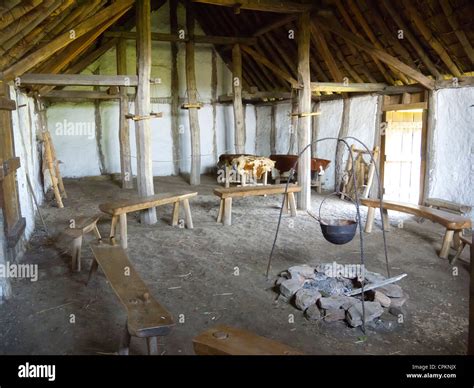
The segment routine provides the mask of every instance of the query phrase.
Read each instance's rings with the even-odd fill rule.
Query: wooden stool
[[[101,241],[101,236],[97,226],[100,216],[93,217],[82,217],[77,220],[74,228],[69,228],[65,230],[64,234],[70,238],[72,238],[70,248],[72,259],[72,270],[79,272],[81,271],[81,253],[83,238],[84,235],[88,233],[93,232],[97,239]]]
[[[470,240],[464,236],[460,235],[459,238],[459,246],[458,244],[456,255],[450,260],[450,264],[454,264],[456,260],[460,257],[466,245],[472,246],[472,237],[471,240]]]

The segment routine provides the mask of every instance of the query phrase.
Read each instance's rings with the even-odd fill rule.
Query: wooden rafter
[[[448,0],[439,0],[442,9],[448,21],[461,44],[463,48],[471,62],[471,64],[474,64],[474,51],[472,46],[464,31],[460,27],[459,23],[455,14]]]
[[[16,20],[17,20],[29,12],[42,3],[42,0],[31,0],[26,2],[22,2],[8,11],[3,14],[0,18],[0,30],[4,29]]]
[[[317,25],[318,24],[311,23],[310,28],[311,33],[311,37],[314,38],[316,45],[318,48],[320,53],[324,59],[327,65],[332,77],[334,81],[339,82],[343,82],[343,76],[339,69],[339,68],[328,46],[325,38],[322,32]]]
[[[381,83],[350,83],[346,84],[342,83],[331,83],[311,82],[311,88],[313,92],[335,92],[339,93],[348,92],[366,92],[364,93],[382,91],[386,89],[388,85]]]
[[[262,0],[194,0],[190,0],[193,2],[233,8],[235,11],[242,9],[246,10],[270,12],[284,13],[299,12],[307,12],[312,9],[312,5],[288,1]]]
[[[382,50],[376,48],[372,44],[348,31],[335,26],[322,17],[316,16],[312,20],[328,31],[339,36],[349,43],[363,50],[385,63],[393,67],[413,79],[417,81],[429,89],[434,89],[434,81],[430,79],[418,71],[414,69]]]
[[[47,59],[56,52],[74,42],[75,40],[71,39],[71,35],[69,31],[60,35],[47,44],[37,50],[8,68],[4,72],[4,78],[7,80],[12,80],[17,76],[21,75],[39,63]],[[79,38],[116,15],[127,11],[133,5],[133,0],[124,0],[122,1],[113,3],[109,6],[103,9],[92,17],[82,22],[74,28],[75,37]]]
[[[406,38],[414,49],[421,60],[425,65],[432,75],[438,79],[442,78],[441,74],[438,70],[436,66],[431,60],[422,47],[417,39],[412,32],[410,27],[405,23],[403,19],[400,15],[394,8],[391,0],[382,0],[382,4],[403,33]]]
[[[405,7],[410,18],[424,38],[429,44],[433,49],[440,57],[452,74],[457,77],[460,77],[462,74],[460,70],[456,64],[455,64],[446,50],[443,46],[439,39],[434,36],[430,28],[426,24],[423,19],[422,15],[415,7],[411,1],[403,0],[402,1]]]

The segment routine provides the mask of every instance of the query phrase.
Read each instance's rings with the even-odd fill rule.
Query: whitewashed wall
[[[434,197],[474,206],[474,190],[473,186],[474,162],[474,88],[445,89],[435,92],[435,104],[436,114],[433,126],[433,143],[430,150],[429,175],[429,185],[428,192],[430,197]],[[474,219],[474,211],[470,216]]]
[[[43,196],[41,174],[41,162],[40,145],[37,140],[37,123],[33,100],[21,93],[18,93],[11,87],[10,94],[11,99],[16,100],[17,108],[12,114],[13,129],[15,150],[16,156],[20,158],[21,166],[17,171],[18,191],[22,216],[26,219],[25,237],[28,239],[34,230],[36,210],[32,194],[28,186],[27,179],[27,174],[33,187],[34,194],[39,204],[43,203]]]
[[[94,176],[103,173],[119,173],[120,169],[118,133],[119,129],[119,107],[117,102],[100,102],[100,126],[96,124],[94,103],[54,103],[48,109],[48,122],[59,159],[64,163],[60,166],[64,177]],[[216,166],[216,157],[227,150],[233,151],[234,145],[233,137],[224,131],[226,127],[233,127],[232,108],[212,103],[212,68],[213,46],[200,44],[195,46],[196,52],[196,78],[199,100],[205,104],[199,112],[199,119],[201,134],[202,174]],[[151,120],[153,172],[156,176],[170,175],[174,174],[173,155],[173,143],[171,129],[171,116],[169,100],[171,93],[171,53],[170,44],[165,42],[152,42],[152,78],[161,78],[161,84],[151,85],[151,97],[159,98],[168,103],[158,104],[152,103],[152,111],[163,112],[163,118]],[[188,111],[180,110],[179,123],[182,127],[180,138],[180,159],[179,164],[182,172],[190,172],[191,150]],[[91,74],[116,75],[116,56],[115,49],[111,49],[87,69],[83,73]],[[231,92],[231,73],[218,55],[216,55],[217,96]],[[152,32],[170,33],[168,3],[158,10],[152,14]],[[186,96],[185,57],[185,47],[180,43],[178,52],[179,94],[183,100]],[[129,73],[133,74],[136,67],[135,41],[127,41],[127,65]],[[130,130],[132,165],[132,171],[136,173],[135,127],[131,122]],[[73,124],[77,133],[65,134],[58,130],[65,121]],[[80,126],[87,127],[92,126],[100,139],[77,130]],[[185,9],[180,5],[178,12],[180,29],[185,27]],[[196,34],[205,34],[197,25]],[[130,102],[130,112],[134,112],[134,103]],[[252,118],[250,114],[248,126],[252,126]],[[133,93],[134,89],[130,88],[128,93]]]

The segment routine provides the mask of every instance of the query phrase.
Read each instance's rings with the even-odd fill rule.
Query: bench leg
[[[178,201],[174,203],[173,207],[172,222],[172,226],[177,226],[179,222],[179,218],[180,202]]]
[[[224,211],[223,224],[226,226],[230,226],[232,221],[232,214],[231,216],[232,210],[232,199],[231,197],[229,198],[225,198],[224,203]]]
[[[289,192],[288,194],[287,192],[287,200],[289,204],[290,208],[291,215],[292,217],[296,217],[297,215],[296,204],[295,197],[293,192]]]
[[[289,206],[288,195],[284,195],[284,200],[283,207],[282,211],[283,209],[283,214],[288,214],[289,210]]]
[[[184,199],[183,201],[183,205],[185,213],[185,219],[186,225],[188,229],[193,229],[193,224],[190,206],[189,204],[189,200],[188,199]]]
[[[231,167],[226,165],[225,168],[225,188],[229,188],[230,186],[231,168]]]
[[[439,257],[443,259],[447,259],[449,255],[449,252],[453,238],[454,234],[454,230],[449,230],[447,229],[444,237],[443,240],[442,246],[439,255]]]
[[[375,208],[371,207],[369,207],[368,210],[366,222],[365,227],[365,232],[367,233],[371,233],[373,226],[375,214]]]
[[[86,282],[86,286],[87,286],[92,278],[92,277],[97,270],[98,268],[98,263],[96,259],[93,259],[89,273],[89,274],[88,278]]]
[[[93,232],[96,238],[100,241],[102,238],[98,228],[97,225],[94,225]]]
[[[75,271],[80,272],[81,270],[81,250],[82,246],[83,236],[79,236],[73,240],[71,248],[72,260],[72,271]]]
[[[453,248],[457,250],[460,247],[461,243],[462,230],[457,230],[454,232],[453,241]]]
[[[129,348],[131,340],[131,337],[128,330],[128,324],[126,321],[124,330],[122,336],[118,353],[120,355],[129,355]]]
[[[265,172],[263,176],[263,185],[267,185],[268,183],[268,172]]]
[[[385,231],[389,231],[390,229],[390,223],[388,214],[388,210],[386,209],[382,209],[382,213],[384,228]]]
[[[220,201],[219,213],[218,214],[217,221],[218,223],[222,222],[222,220],[224,209],[224,201],[222,198]]]
[[[113,216],[112,218],[111,225],[110,236],[109,236],[111,244],[114,245],[115,245],[115,235],[118,222],[119,218],[118,216]]]
[[[128,241],[127,222],[127,216],[125,212],[124,214],[120,214],[120,237],[121,245],[123,249],[127,249],[128,247]]]
[[[455,256],[450,260],[450,264],[453,265],[457,259],[459,259],[467,243],[461,242],[458,248]]]
[[[157,337],[147,337],[146,340],[147,340],[148,354],[151,355],[157,355],[158,353],[158,346]]]

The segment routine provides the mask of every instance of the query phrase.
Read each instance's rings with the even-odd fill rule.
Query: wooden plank
[[[90,91],[80,90],[52,90],[40,96],[44,99],[59,100],[113,100],[120,99],[120,95],[112,95],[105,92]]]
[[[195,35],[192,41],[196,44],[233,45],[240,44],[254,45],[258,41],[253,37],[223,36],[207,35]],[[151,37],[152,41],[169,42],[188,42],[190,38],[187,36],[182,37],[176,32],[169,34],[152,32]],[[132,40],[136,40],[136,33],[127,31],[106,31],[103,36],[110,38],[119,38]]]
[[[317,16],[313,16],[314,23],[317,23],[326,30],[339,36],[349,43],[365,51],[379,59],[381,61],[393,67],[413,79],[417,81],[428,89],[434,89],[434,81],[387,53],[383,50],[378,49],[370,43],[363,39],[344,29],[331,24],[327,19]]]
[[[251,56],[254,60],[272,71],[275,75],[282,79],[286,81],[290,84],[292,88],[298,88],[298,81],[289,74],[280,68],[270,61],[264,56],[255,50],[248,46],[242,45],[241,49]]]
[[[11,111],[16,109],[16,103],[15,101],[5,97],[0,97],[0,110],[7,110]]]
[[[124,213],[128,213],[137,211],[141,211],[141,210],[173,203],[197,196],[197,192],[189,192],[174,193],[162,193],[146,197],[139,197],[130,199],[105,203],[99,205],[99,209],[104,212],[113,216],[117,216]]]
[[[244,114],[242,100],[242,59],[240,47],[238,44],[233,47],[232,53],[233,75],[233,101],[234,121],[235,153],[242,154],[245,152],[245,131]]]
[[[468,205],[459,204],[454,202],[441,199],[437,198],[427,198],[424,202],[425,207],[426,206],[433,207],[437,208],[450,210],[458,213],[465,214],[470,213],[472,209],[472,207]]]
[[[346,83],[348,84],[333,82],[326,82],[328,83],[320,82],[311,82],[311,88],[313,92],[319,91],[320,92],[375,92],[382,91],[386,89],[388,85],[383,83]]]
[[[143,281],[131,263],[122,247],[103,244],[90,244],[95,258],[99,264],[112,288],[127,311],[128,321],[128,330],[130,334],[137,337],[157,336],[167,335],[174,325],[173,319],[170,313],[153,298],[148,287]]]
[[[194,350],[197,355],[293,355],[301,355],[304,354],[288,346],[278,342],[255,334],[250,332],[223,325],[219,325],[204,332],[194,338],[193,341]]]
[[[4,78],[9,81],[22,74],[48,58],[56,52],[75,41],[75,39],[71,39],[71,31],[67,31],[57,37],[50,42],[39,48],[32,53],[8,68],[4,72]],[[116,15],[129,9],[135,1],[131,0],[124,0],[112,3],[110,6],[106,7],[91,17],[77,25],[74,29],[75,38],[77,39],[89,32]]]
[[[417,103],[402,104],[398,104],[384,105],[382,108],[383,111],[391,111],[412,110],[418,110],[427,109],[427,102],[419,102]]]
[[[448,229],[455,230],[471,228],[471,222],[470,218],[458,215],[444,211],[419,205],[383,200],[383,209],[398,211],[429,219],[434,222],[441,224]],[[361,199],[361,204],[365,206],[378,208],[381,202],[377,199]]]
[[[186,70],[187,88],[188,102],[191,104],[197,104],[197,89],[195,69],[195,49],[193,41],[194,36],[195,20],[193,5],[194,4],[188,3],[186,9],[186,19],[188,34],[190,39],[186,44]],[[201,152],[200,131],[198,109],[196,108],[188,108],[189,116],[189,121],[191,136],[191,162],[190,185],[200,185],[201,163]]]
[[[256,196],[271,195],[282,194],[286,192],[286,184],[281,184],[277,185],[253,186],[240,187],[220,188],[214,189],[213,194],[221,198],[240,197]],[[301,186],[294,184],[289,184],[287,192],[297,193],[301,191]]]
[[[119,138],[120,156],[121,176],[122,188],[127,189],[133,188],[133,177],[131,161],[131,152],[129,126],[129,120],[125,117],[129,112],[129,101],[127,93],[127,87],[123,85],[120,89],[119,127]],[[116,53],[117,75],[127,75],[126,45],[126,41],[122,39],[118,39],[116,47]]]
[[[100,75],[76,74],[40,74],[28,73],[21,76],[19,80],[21,86],[30,85],[41,85],[64,86],[138,86],[138,77],[134,75],[129,75],[126,77],[122,76]]]
[[[190,0],[194,3],[201,3],[234,8],[236,10],[242,9],[247,10],[282,13],[301,12],[308,12],[314,7],[310,4],[306,4],[289,1],[261,0]]]
[[[150,0],[138,0],[136,4],[137,47],[136,49],[137,61],[138,81],[137,93],[135,101],[135,114],[139,116],[147,116],[151,113],[150,96],[151,60],[151,24],[150,19],[151,13],[150,4]],[[138,195],[141,197],[152,196],[154,192],[151,134],[150,123],[148,119],[135,121],[136,146],[137,158],[137,179]],[[156,210],[153,207],[142,212],[141,216],[141,220],[143,224],[151,225],[157,222]]]

